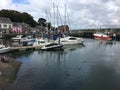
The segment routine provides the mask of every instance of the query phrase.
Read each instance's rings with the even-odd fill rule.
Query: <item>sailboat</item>
[[[49,39],[50,35],[50,29],[52,29],[47,27],[48,35],[48,43],[47,43],[41,47],[41,50],[63,50],[62,46],[63,48],[63,45],[57,42],[52,42],[49,40],[50,38]],[[47,26],[48,26],[48,25],[47,24]]]
[[[58,39],[55,40],[55,42],[59,42],[61,44],[66,45],[70,45],[79,44],[83,44],[84,40],[81,38],[70,36],[67,35],[67,37],[64,33],[64,32],[60,35],[58,35]],[[63,27],[64,25],[64,28],[63,28],[66,33],[67,30],[67,28],[66,25],[67,27],[66,23],[66,19],[67,15],[66,17],[67,13],[66,15],[67,9],[66,11],[67,7],[66,9],[66,3],[65,6],[65,13],[64,17],[65,15],[64,21],[65,19]],[[62,37],[59,36],[63,35],[62,36]],[[60,30],[59,29],[59,31],[60,31]]]

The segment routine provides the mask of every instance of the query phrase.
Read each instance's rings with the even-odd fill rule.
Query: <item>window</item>
[[[69,38],[69,40],[78,40],[75,38]]]
[[[6,23],[4,26],[3,24],[3,27],[7,27]]]
[[[42,44],[46,42],[44,41],[38,41],[38,44]]]
[[[68,41],[61,40],[61,42],[66,42]]]
[[[10,28],[12,28],[10,24],[9,27]]]

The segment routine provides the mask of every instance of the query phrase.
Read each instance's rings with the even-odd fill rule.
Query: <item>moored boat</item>
[[[94,39],[101,40],[112,40],[112,39],[109,35],[102,33],[95,33],[94,35],[93,33]]]
[[[15,37],[10,38],[14,41],[20,41],[22,39],[22,35],[18,35]]]
[[[81,38],[69,36],[61,38],[60,39],[59,41],[58,39],[54,42],[60,42],[60,44],[67,45],[79,44],[83,44],[84,40]]]
[[[27,36],[22,38],[21,38],[20,42],[34,42],[35,40],[36,39],[31,36]]]
[[[45,45],[52,43],[47,41],[47,40],[40,38],[36,38],[34,43],[33,44],[34,47],[41,47]]]
[[[62,47],[64,46],[61,44],[55,43],[51,43],[46,45],[45,45],[41,47],[41,50],[57,50],[64,49]]]
[[[11,47],[7,47],[4,45],[0,45],[0,54],[9,52],[10,48]]]

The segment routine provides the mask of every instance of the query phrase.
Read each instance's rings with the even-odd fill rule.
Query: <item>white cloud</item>
[[[118,0],[27,0],[28,4],[17,4],[12,2],[12,0],[0,0],[0,9],[10,9],[17,10],[23,12],[27,12],[33,16],[35,20],[36,20],[41,17],[46,18],[46,14],[45,11],[47,10],[50,18],[50,12],[52,16],[51,18],[53,19],[53,2],[54,2],[56,6],[57,4],[59,8],[59,12],[61,13],[62,22],[64,22],[64,14],[65,10],[64,5],[66,2],[67,6],[67,12],[69,16],[69,21],[71,25],[71,29],[91,28],[101,27],[120,27],[120,1]],[[55,20],[50,20],[53,21]],[[56,8],[55,10],[57,10]]]
[[[10,0],[0,0],[0,9],[5,8],[7,8],[9,6],[11,6],[9,5],[13,2]]]

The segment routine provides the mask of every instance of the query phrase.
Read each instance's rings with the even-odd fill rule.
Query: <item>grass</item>
[[[9,57],[7,62],[4,62],[0,61],[0,73],[1,71],[0,80],[0,90],[4,90],[16,79],[17,73],[21,64],[21,62],[19,62],[14,59]]]

